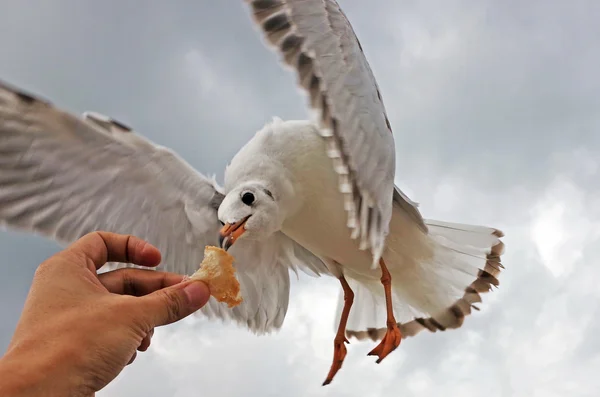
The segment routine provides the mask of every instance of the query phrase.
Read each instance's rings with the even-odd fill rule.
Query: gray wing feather
[[[164,257],[163,267],[183,273],[191,273],[203,257],[203,245],[217,243],[216,231],[219,225],[215,209],[202,204],[195,212],[202,215],[210,233],[193,228],[185,208],[194,207],[194,203],[210,203],[217,192],[212,182],[198,173],[167,149],[155,147],[153,151],[139,151],[134,144],[115,138],[112,133],[86,121],[62,112],[47,102],[39,100],[3,84],[0,88],[0,223],[10,228],[33,232],[50,237],[65,245],[89,232],[99,230],[136,234],[160,248]]]
[[[394,190],[393,201],[395,205],[399,206],[405,214],[420,227],[423,232],[427,233],[428,229],[422,216],[418,208],[418,204],[414,202],[407,196],[395,185]]]
[[[64,244],[70,243],[89,232],[100,230],[136,235],[156,246],[161,251],[163,260],[158,268],[190,276],[202,261],[205,245],[218,245],[218,231],[221,226],[217,217],[217,210],[224,196],[216,182],[200,174],[173,152],[146,139],[122,124],[96,113],[86,113],[81,119],[64,112],[49,103],[0,82],[0,226],[43,235]],[[264,243],[236,244],[232,249],[244,299],[243,303],[232,310],[212,298],[201,311],[209,316],[232,320],[244,324],[254,332],[261,333],[280,327],[285,316],[289,297],[289,268],[296,268],[288,252],[303,249],[294,243],[282,243],[276,237]],[[300,267],[315,272],[313,263],[305,258]],[[133,265],[112,264],[102,270]]]
[[[344,195],[349,227],[353,238],[360,238],[361,249],[371,248],[376,262],[381,255],[389,229],[394,193],[395,158],[394,138],[378,86],[361,46],[349,22],[335,0],[245,0],[250,7],[255,23],[260,26],[269,45],[277,50],[282,56],[284,63],[296,70],[299,86],[309,95],[310,105],[323,137],[328,142],[328,154],[339,177],[340,190]],[[411,213],[411,219],[419,212],[408,201],[401,207]],[[417,221],[422,224],[422,219],[418,215]]]

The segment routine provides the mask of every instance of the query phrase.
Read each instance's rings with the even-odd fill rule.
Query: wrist
[[[20,365],[5,357],[0,360],[0,395],[13,397],[31,395],[39,395],[34,391],[39,387],[35,386],[39,383],[27,373],[24,370]]]
[[[82,392],[81,383],[75,378],[76,374],[68,369],[64,364],[69,362],[68,357],[59,357],[41,349],[33,350],[29,352],[17,352],[12,348],[4,357],[0,358],[0,396],[12,397],[31,396],[84,396],[92,394]]]
[[[44,383],[39,373],[28,366],[22,361],[9,356],[4,356],[0,361],[0,395],[13,397],[30,395],[35,396],[40,395],[40,391]]]

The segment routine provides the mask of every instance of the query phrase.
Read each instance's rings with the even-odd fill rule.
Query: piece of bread
[[[224,250],[218,247],[210,246],[205,246],[204,257],[199,269],[189,279],[204,281],[208,286],[211,294],[217,301],[227,303],[229,308],[239,305],[242,301],[240,290],[240,285],[235,276],[235,269],[233,265],[234,258]]]

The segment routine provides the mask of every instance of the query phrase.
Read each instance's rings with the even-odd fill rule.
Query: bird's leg
[[[391,289],[391,276],[382,258],[380,260],[380,266],[382,271],[381,282],[384,288],[385,294],[387,314],[387,330],[385,335],[381,342],[372,351],[367,354],[370,356],[375,355],[379,357],[376,363],[380,363],[385,357],[399,346],[402,338],[400,330],[397,324],[393,313],[393,309]]]
[[[343,288],[344,296],[344,305],[339,324],[337,333],[334,339],[334,350],[333,361],[328,375],[322,386],[324,386],[330,383],[335,375],[341,367],[347,352],[346,348],[344,343],[349,343],[345,335],[347,321],[354,298],[354,294],[343,275],[339,279]]]

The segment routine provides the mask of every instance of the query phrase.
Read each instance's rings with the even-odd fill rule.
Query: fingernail
[[[146,266],[154,266],[159,264],[161,259],[160,253],[155,247],[150,244],[146,242],[142,242],[143,246],[140,251],[140,256],[139,260],[142,262],[139,264]]]
[[[185,286],[184,291],[187,296],[189,304],[194,308],[200,308],[206,304],[210,297],[210,292],[206,284],[200,281],[195,281]]]

